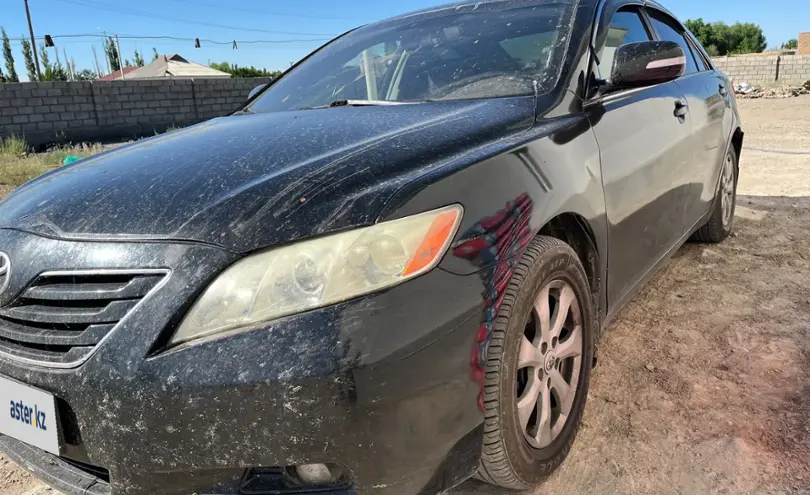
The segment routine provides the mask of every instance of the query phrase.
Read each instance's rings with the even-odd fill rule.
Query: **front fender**
[[[382,219],[388,220],[458,202],[465,207],[464,218],[449,251],[439,266],[442,270],[479,279],[482,287],[476,334],[470,336],[470,378],[479,386],[478,407],[483,412],[483,388],[489,346],[505,292],[519,258],[533,237],[551,220],[563,213],[574,213],[586,222],[593,234],[598,254],[597,272],[600,281],[606,278],[607,228],[599,149],[587,117],[577,115],[539,121],[532,129],[515,137],[512,143],[498,142],[453,164],[437,168],[404,187],[387,206]],[[600,288],[599,301],[606,301],[604,289]]]
[[[553,119],[539,120],[532,129],[513,137],[507,142],[493,143],[450,164],[438,167],[402,188],[385,207],[379,220],[390,220],[458,202],[464,206],[464,217],[451,249],[440,264],[440,268],[454,274],[465,275],[481,271],[520,255],[531,237],[537,234],[550,220],[563,213],[575,213],[586,220],[594,235],[599,254],[607,251],[607,228],[599,149],[586,117],[581,115],[570,115]]]

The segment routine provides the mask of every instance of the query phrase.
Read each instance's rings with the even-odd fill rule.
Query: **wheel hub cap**
[[[556,364],[556,357],[552,354],[554,353],[549,352],[546,359],[545,365],[545,369],[546,373],[551,373],[553,370]]]
[[[534,448],[545,448],[558,437],[571,414],[578,386],[583,354],[583,332],[582,317],[577,299],[571,286],[561,280],[555,280],[544,287],[536,298],[531,317],[520,342],[518,360],[517,387],[517,407],[518,423],[527,442]]]

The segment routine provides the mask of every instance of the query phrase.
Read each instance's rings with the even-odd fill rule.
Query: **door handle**
[[[728,91],[726,87],[724,85],[720,84],[719,87],[719,94],[724,97],[728,95]]]
[[[682,100],[677,100],[675,103],[675,107],[674,114],[678,119],[683,119],[687,116],[688,112],[688,105],[686,101]]]

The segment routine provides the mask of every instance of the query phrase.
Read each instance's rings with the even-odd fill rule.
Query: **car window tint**
[[[648,11],[653,26],[661,40],[672,41],[678,43],[682,48],[686,56],[686,65],[685,74],[689,74],[698,72],[698,67],[692,49],[684,36],[684,29],[673,19],[659,11],[653,10]]]
[[[607,79],[610,75],[613,65],[616,48],[625,44],[652,40],[643,21],[636,9],[625,8],[620,10],[614,15],[608,28],[607,38],[605,44],[598,54],[599,62],[598,66],[600,77]]]

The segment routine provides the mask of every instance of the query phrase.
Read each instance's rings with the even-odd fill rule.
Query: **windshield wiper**
[[[302,110],[321,109],[328,108],[352,106],[356,107],[365,106],[394,106],[415,104],[415,102],[387,101],[388,100],[347,100],[336,100],[327,105],[300,108]]]

